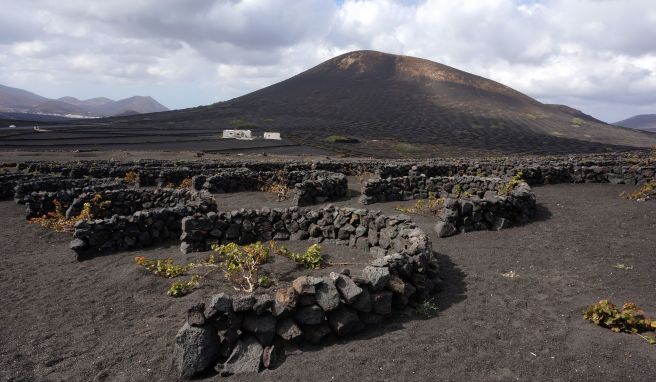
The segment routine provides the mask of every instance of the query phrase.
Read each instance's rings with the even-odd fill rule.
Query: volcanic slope
[[[202,109],[206,111],[238,112],[241,119],[254,122],[268,120],[276,127],[312,141],[322,140],[331,135],[352,136],[364,141],[365,146],[376,146],[367,140],[373,139],[474,149],[513,152],[535,152],[556,153],[606,150],[608,145],[643,147],[656,143],[656,136],[606,124],[567,106],[543,104],[532,98],[499,83],[424,59],[395,55],[372,51],[357,51],[338,56],[287,80],[227,102],[215,104]]]
[[[614,125],[620,126],[637,129],[645,130],[649,131],[656,132],[656,114],[644,114],[642,115],[637,115],[627,119],[614,123]]]

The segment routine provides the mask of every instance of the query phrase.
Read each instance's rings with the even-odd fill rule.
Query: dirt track
[[[440,314],[427,320],[412,316],[390,322],[377,330],[322,347],[306,347],[301,354],[289,356],[279,368],[262,372],[257,381],[402,380],[558,380],[619,380],[652,381],[656,379],[656,348],[635,335],[616,334],[583,321],[581,313],[585,306],[605,297],[619,303],[630,299],[656,317],[656,243],[656,202],[636,203],[617,197],[627,186],[595,185],[559,185],[534,188],[540,207],[539,220],[525,226],[498,232],[475,232],[444,239],[433,238],[434,249],[439,252],[446,289],[438,297]],[[131,262],[138,255],[185,258],[172,242],[171,247],[99,257],[79,264],[67,247],[69,237],[25,224],[21,207],[9,201],[0,203],[0,212],[5,220],[0,232],[0,244],[5,250],[0,264],[1,318],[0,380],[50,380],[165,381],[175,379],[169,370],[173,336],[184,319],[184,308],[213,293],[205,287],[181,299],[173,299],[162,294],[162,281],[145,274]],[[431,236],[431,219],[414,217]],[[520,275],[515,279],[502,278],[501,273],[513,270]],[[616,262],[634,266],[630,271],[613,268]],[[397,203],[371,206],[391,211]],[[232,381],[255,379],[251,376],[232,377]],[[231,196],[230,206],[240,202]]]

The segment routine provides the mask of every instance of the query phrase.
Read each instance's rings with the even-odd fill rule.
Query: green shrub
[[[135,257],[135,263],[142,266],[152,273],[159,276],[167,278],[172,278],[177,277],[184,274],[189,270],[189,266],[178,265],[174,264],[172,259],[160,259],[154,260],[148,259],[143,256]]]
[[[313,244],[302,254],[292,252],[288,251],[285,247],[280,248],[279,254],[290,259],[295,262],[302,265],[307,269],[319,269],[323,261],[323,258],[321,254],[321,247],[317,244]]]
[[[226,277],[233,283],[233,287],[237,290],[241,290],[245,292],[252,292],[257,283],[257,275],[259,266],[263,264],[268,260],[270,248],[265,246],[259,241],[255,243],[241,247],[234,243],[222,245],[213,244],[212,249],[219,254],[221,261],[220,265]]]
[[[506,184],[502,185],[499,189],[499,194],[510,194],[517,186],[523,182],[524,182],[523,176],[523,172],[520,171],[515,174]]]
[[[643,332],[656,330],[656,321],[644,315],[641,309],[636,304],[628,302],[623,305],[620,310],[608,300],[602,300],[590,306],[584,311],[583,317],[597,325],[608,328],[614,332],[620,333],[620,332],[636,334]],[[652,344],[656,343],[656,339],[653,337],[640,336]]]
[[[184,281],[180,282],[176,281],[171,284],[166,294],[173,297],[181,297],[190,293],[193,289],[197,287],[201,278],[197,275],[193,275],[189,281]]]
[[[415,202],[411,207],[403,207],[397,206],[395,209],[401,212],[409,214],[427,214],[425,213],[437,214],[445,202],[443,198],[438,198],[434,192],[429,192],[428,199],[420,199]]]

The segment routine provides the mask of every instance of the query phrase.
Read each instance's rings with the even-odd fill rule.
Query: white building
[[[281,140],[281,136],[279,132],[264,132],[264,139],[275,140]]]
[[[223,130],[222,134],[222,138],[237,139],[253,139],[251,130]]]

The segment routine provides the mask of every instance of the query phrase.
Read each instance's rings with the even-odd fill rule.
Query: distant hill
[[[568,106],[544,104],[503,84],[428,60],[373,51],[355,51],[338,56],[284,81],[234,99],[205,107],[164,113],[160,118],[215,119],[239,120],[254,123],[295,136],[308,143],[323,144],[333,135],[357,138],[361,144],[348,146],[363,153],[378,153],[382,150],[392,151],[390,155],[399,154],[428,155],[422,151],[447,148],[505,152],[554,153],[610,150],[622,147],[644,147],[656,144],[656,136],[607,124]]]
[[[0,112],[39,114],[70,117],[109,117],[119,115],[149,113],[167,111],[168,109],[149,96],[136,96],[116,101],[103,97],[82,100],[72,97],[62,97],[58,99],[51,99],[20,89],[0,85]]]
[[[57,132],[58,144],[68,148],[76,141],[79,147],[133,147],[141,142],[154,142],[152,135],[157,135],[157,148],[184,147],[193,149],[234,146],[245,144],[259,145],[258,141],[226,141],[219,138],[222,129],[249,128],[258,136],[266,132],[280,132],[284,140],[322,152],[330,152],[353,156],[402,157],[418,157],[529,154],[557,154],[630,150],[656,145],[656,134],[607,124],[569,106],[544,104],[503,84],[438,63],[423,59],[371,51],[355,51],[335,57],[286,80],[231,100],[200,107],[150,114],[146,116],[132,115],[130,110],[138,111],[130,101],[121,116],[97,121],[89,128],[84,120],[71,133]],[[22,134],[17,141],[7,142],[6,147],[38,147],[43,141],[43,133]],[[102,136],[96,126],[102,126]]]
[[[645,114],[641,115],[637,115],[621,121],[613,123],[614,125],[631,128],[639,129],[649,131],[656,132],[656,114]]]

